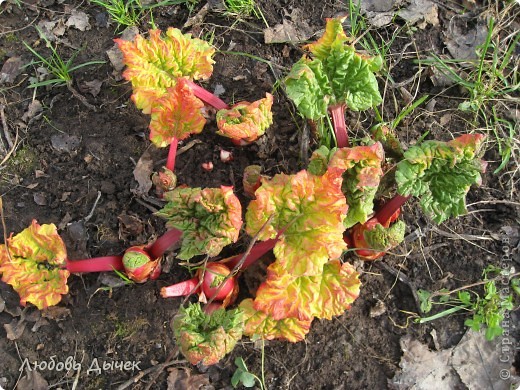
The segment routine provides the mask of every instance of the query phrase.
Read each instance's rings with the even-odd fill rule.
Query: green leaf
[[[466,213],[465,197],[471,185],[481,183],[481,174],[485,169],[485,163],[476,157],[485,136],[480,134],[472,135],[464,135],[449,142],[431,141],[426,141],[407,150],[404,155],[405,159],[398,163],[395,177],[398,187],[398,192],[403,196],[412,195],[420,198],[420,204],[424,212],[428,215],[437,223],[441,223],[451,217],[455,217]]]
[[[199,362],[205,365],[210,365],[215,364],[220,360],[228,353],[232,351],[238,340],[242,337],[244,325],[244,319],[242,309],[226,310],[222,308],[215,311],[211,314],[206,314],[201,307],[199,302],[179,309],[179,313],[174,317],[173,324],[173,329],[182,353],[189,360],[191,364],[198,364]]]
[[[241,382],[244,387],[249,388],[255,386],[256,377],[248,371],[248,369],[242,357],[237,357],[234,362],[237,367],[231,379],[231,384],[235,389]]]
[[[167,226],[183,231],[181,249],[177,257],[184,260],[188,260],[194,256],[204,254],[215,256],[219,254],[223,247],[237,241],[242,222],[242,209],[239,200],[233,193],[232,187],[221,186],[220,188],[178,188],[164,194],[164,198],[170,202],[156,214],[167,219]]]
[[[373,229],[364,231],[364,238],[369,247],[377,251],[385,252],[399,245],[404,239],[406,225],[403,221],[399,220],[387,228],[380,224],[376,224]]]
[[[432,303],[430,298],[431,294],[428,290],[418,289],[417,292],[420,302],[420,308],[423,313],[427,313],[431,311],[432,307]]]
[[[458,296],[459,300],[464,304],[466,305],[470,305],[471,303],[471,295],[469,292],[465,291],[459,291]]]

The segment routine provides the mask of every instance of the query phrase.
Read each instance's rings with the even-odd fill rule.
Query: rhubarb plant
[[[451,217],[456,217],[466,213],[465,198],[472,184],[481,184],[481,174],[485,171],[486,163],[479,158],[485,136],[481,134],[467,134],[447,142],[437,141],[426,141],[407,150],[404,154],[404,159],[398,164],[395,176],[399,194],[406,196],[412,195],[420,198],[420,204],[424,212],[437,223],[441,223]]]
[[[169,28],[164,35],[158,30],[150,30],[148,40],[138,34],[132,42],[119,39],[115,40],[123,54],[126,67],[123,76],[132,83],[133,91],[132,98],[138,108],[146,114],[151,114],[150,131],[150,140],[158,147],[170,147],[165,169],[167,175],[173,176],[178,142],[194,134],[200,133],[206,123],[206,119],[202,112],[205,103],[220,111],[217,114],[218,133],[230,138],[237,144],[246,144],[252,142],[262,135],[272,122],[271,108],[273,101],[272,95],[266,93],[266,98],[252,103],[241,102],[230,108],[224,101],[195,83],[194,80],[208,80],[213,71],[215,49],[208,43],[174,28]]]
[[[52,224],[39,225],[34,219],[31,225],[16,235],[8,238],[5,244],[0,245],[0,271],[3,281],[11,285],[20,297],[20,303],[24,306],[29,302],[41,309],[54,305],[61,301],[61,296],[68,293],[67,277],[71,274],[65,267],[67,255],[65,245],[57,232],[56,226]]]
[[[210,314],[204,312],[199,303],[189,305],[185,308],[180,308],[178,314],[174,317],[173,326],[174,332],[179,344],[181,351],[191,364],[196,364],[201,363],[205,365],[210,365],[215,364],[234,348],[237,342],[242,337],[244,325],[242,311],[238,308],[232,310],[218,309]]]
[[[177,188],[170,192],[165,193],[164,198],[169,202],[156,214],[167,219],[166,226],[182,231],[182,237],[181,248],[177,256],[179,259],[188,260],[197,255],[206,254],[210,256],[217,256],[226,245],[236,242],[242,225],[242,209],[239,200],[233,193],[232,187],[221,186],[220,188]]]
[[[336,141],[338,147],[349,147],[349,139],[345,122],[345,110],[362,111],[375,106],[382,101],[374,73],[382,67],[382,57],[368,57],[357,52],[344,32],[342,25],[344,18],[335,19],[327,19],[325,31],[322,37],[316,41],[303,47],[307,52],[299,61],[295,63],[285,80],[285,86],[288,95],[295,104],[300,114],[320,125],[330,113]]]

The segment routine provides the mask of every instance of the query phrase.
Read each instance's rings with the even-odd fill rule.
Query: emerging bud
[[[161,258],[154,260],[151,259],[150,255],[146,252],[142,246],[135,246],[127,249],[123,257],[123,266],[128,277],[132,280],[138,283],[142,283],[150,279],[156,279],[160,273],[160,262]]]
[[[225,150],[221,150],[220,153],[220,158],[223,163],[227,163],[233,160],[233,156],[231,152]]]
[[[158,197],[162,198],[163,194],[166,192],[172,191],[176,186],[177,182],[177,178],[175,174],[169,169],[165,167],[163,167],[161,172],[155,172],[152,176],[152,181],[156,188],[156,192]]]
[[[251,198],[255,198],[255,191],[259,188],[261,184],[261,180],[263,176],[261,175],[262,167],[258,165],[249,165],[244,169],[243,180],[243,184],[244,192],[247,196]]]
[[[201,165],[203,169],[209,172],[213,170],[213,166],[214,167],[212,162],[210,161],[208,162],[202,163]]]

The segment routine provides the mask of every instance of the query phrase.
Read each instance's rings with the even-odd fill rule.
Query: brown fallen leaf
[[[16,390],[45,390],[49,389],[49,384],[38,371],[32,370],[27,370],[26,375],[20,379],[17,385]]]
[[[11,340],[11,341],[19,339],[22,335],[24,331],[26,326],[26,322],[22,319],[18,319],[14,318],[10,323],[6,324],[4,324],[4,327],[6,331],[6,335],[7,339]]]
[[[41,311],[41,314],[43,318],[45,318],[57,321],[61,321],[65,319],[66,318],[71,316],[71,312],[69,308],[58,306],[51,306]]]
[[[209,376],[206,374],[200,374],[192,375],[190,370],[185,368],[172,368],[168,370],[170,373],[167,379],[167,383],[168,385],[167,390],[176,390],[180,389],[189,390],[199,390],[202,386],[206,386],[210,384],[209,380]]]
[[[146,195],[152,187],[151,175],[153,170],[153,161],[151,156],[149,152],[145,151],[137,163],[135,168],[133,172],[135,180],[138,182],[138,187],[130,191],[139,196]]]
[[[5,61],[0,71],[0,85],[5,83],[9,84],[14,82],[16,78],[21,72],[23,63],[21,57],[14,56],[10,58]]]
[[[102,81],[96,79],[96,80],[89,81],[83,82],[85,83],[80,84],[79,88],[82,93],[89,93],[94,97],[95,97],[100,93],[101,87],[103,83]]]

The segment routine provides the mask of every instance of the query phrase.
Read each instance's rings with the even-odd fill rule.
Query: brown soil
[[[119,253],[132,244],[143,244],[165,231],[164,221],[152,215],[154,196],[137,196],[133,169],[145,151],[150,154],[156,170],[164,164],[167,151],[152,147],[147,137],[149,117],[140,113],[129,99],[132,87],[120,77],[107,59],[106,51],[112,48],[116,25],[106,24],[107,14],[86,2],[44,0],[18,6],[8,1],[0,4],[0,64],[18,55],[26,65],[35,57],[21,44],[25,42],[43,54],[48,52],[33,26],[42,21],[66,20],[74,9],[89,14],[91,29],[83,31],[68,27],[58,43],[59,53],[66,59],[78,48],[82,48],[74,63],[103,59],[106,64],[89,66],[74,72],[73,85],[96,110],[89,109],[65,87],[29,89],[30,77],[35,76],[35,66],[27,66],[15,80],[0,87],[0,97],[6,128],[17,141],[16,151],[0,169],[0,186],[7,233],[22,231],[34,219],[59,226],[72,260]],[[420,326],[410,321],[410,314],[419,312],[411,287],[433,290],[456,287],[479,280],[483,268],[489,264],[499,264],[501,250],[500,239],[476,240],[457,239],[457,234],[492,237],[502,235],[501,226],[517,226],[517,208],[499,200],[519,201],[509,197],[509,188],[495,175],[488,173],[481,187],[470,190],[468,202],[490,201],[470,208],[475,212],[438,227],[451,238],[430,230],[421,238],[402,245],[395,255],[387,255],[381,263],[362,263],[352,255],[345,255],[362,273],[363,289],[352,309],[330,321],[316,320],[305,342],[270,341],[265,343],[265,381],[270,389],[383,389],[395,374],[402,352],[398,341],[406,333],[434,347],[433,330],[441,348],[456,345],[465,331],[463,315],[456,315]],[[81,389],[114,389],[144,370],[164,362],[183,358],[175,354],[176,344],[170,324],[181,302],[177,299],[162,299],[158,294],[160,287],[188,278],[188,271],[174,265],[156,281],[106,289],[99,274],[70,277],[70,292],[58,306],[62,310],[45,314],[48,318],[41,320],[34,307],[18,310],[18,296],[6,283],[0,283],[0,294],[7,306],[0,314],[0,323],[8,324],[24,315],[26,330],[15,340],[8,340],[5,328],[0,327],[0,387],[13,388],[24,372],[19,372],[23,361],[36,362],[73,358],[82,365],[78,378],[74,371],[41,370],[44,379],[56,388],[73,388],[76,378]],[[245,165],[262,164],[265,174],[293,173],[301,169],[317,142],[306,141],[301,130],[304,126],[281,89],[275,89],[274,124],[259,142],[242,148],[215,134],[215,122],[208,123],[203,133],[184,142],[181,147],[195,139],[199,141],[177,158],[178,182],[195,187],[234,186],[238,195],[242,192],[241,178]],[[226,89],[221,98],[227,101],[254,100],[273,90],[275,82],[302,55],[298,44],[264,44],[262,20],[250,19],[240,22],[211,11],[200,24],[189,31],[198,36],[211,36],[219,49],[248,53],[272,61],[274,74],[265,64],[245,56],[217,53],[214,74],[204,87],[213,91],[218,84]],[[454,115],[447,124],[442,117],[445,112],[455,112],[462,90],[441,91],[424,75],[419,82],[419,95],[440,93],[435,110],[421,109],[398,127],[399,136],[407,146],[429,129],[428,137],[445,140],[464,131],[465,119]],[[399,34],[391,49],[391,61],[400,60],[390,72],[395,84],[407,80],[418,71],[414,59],[432,51],[445,52],[442,33],[454,12],[450,1],[439,6],[440,24]],[[316,32],[324,27],[324,19],[348,10],[342,2],[325,3],[308,0],[274,2],[263,0],[257,1],[270,27],[282,22],[292,12],[300,11],[300,18]],[[261,375],[262,345],[243,339],[231,354],[214,367],[194,367],[182,362],[170,367],[185,367],[193,375],[204,373],[210,380],[206,388],[229,388],[236,356],[243,357],[252,373]],[[182,27],[190,15],[184,5],[160,7],[154,11],[154,22],[159,28]],[[137,378],[131,389],[167,389],[168,368]],[[405,207],[404,217],[410,233],[427,224],[414,201]],[[139,362],[139,370],[106,369],[99,376],[91,370],[94,359],[100,364],[116,361]],[[402,90],[388,88],[386,115],[389,119],[404,106]],[[373,123],[373,113],[348,118],[360,135]],[[92,96],[84,87],[91,81],[103,82],[98,95]],[[397,20],[391,25],[374,31],[387,38],[402,21]],[[497,167],[497,151],[490,150],[485,156],[490,162],[490,173]],[[235,159],[229,163],[220,162],[220,149],[231,151]],[[35,100],[40,102],[43,110],[35,115],[25,115]],[[406,274],[410,284],[403,283],[392,273],[395,269]],[[213,161],[214,171],[204,172],[200,163]],[[139,28],[145,31],[151,18],[145,18]]]

